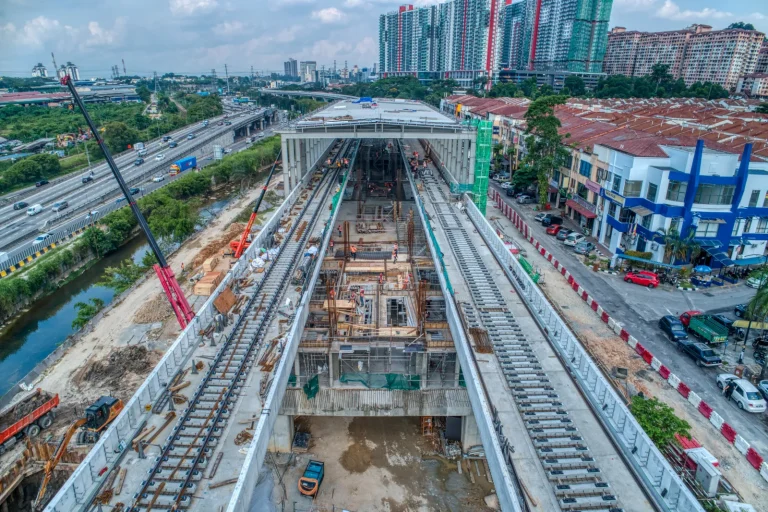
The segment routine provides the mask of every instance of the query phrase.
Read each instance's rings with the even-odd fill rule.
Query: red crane
[[[161,250],[136,202],[133,197],[100,133],[92,120],[75,88],[74,83],[69,76],[64,76],[60,81],[62,85],[67,86],[75,102],[80,109],[91,131],[100,147],[117,182],[141,228],[145,235],[158,263],[153,266],[158,277],[180,325],[183,329],[195,316]]]
[[[230,246],[234,251],[234,256],[237,260],[240,258],[245,250],[249,245],[249,240],[247,240],[253,225],[257,217],[257,213],[266,191],[275,171],[277,165],[281,157],[281,151],[271,166],[270,172],[253,209],[247,225],[242,234],[239,242],[232,241]]]

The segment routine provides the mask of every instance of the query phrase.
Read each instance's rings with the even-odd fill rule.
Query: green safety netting
[[[320,388],[319,383],[319,379],[317,375],[309,380],[303,387],[303,390],[308,400],[314,398],[319,391]]]
[[[292,374],[289,376],[288,383],[290,386],[295,386],[297,381],[296,375],[294,374]]]
[[[340,380],[343,384],[349,382],[362,384],[369,388],[376,389],[403,390],[416,390],[420,389],[420,375],[414,375],[398,374],[394,373],[378,374],[351,372],[345,372],[340,375]]]
[[[473,122],[477,129],[473,191],[473,201],[484,216],[486,211],[489,174],[492,146],[492,121],[483,120]]]

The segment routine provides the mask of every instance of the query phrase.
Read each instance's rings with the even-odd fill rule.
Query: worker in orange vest
[[[357,248],[353,245],[350,249],[352,256],[353,260],[357,261],[356,260]]]

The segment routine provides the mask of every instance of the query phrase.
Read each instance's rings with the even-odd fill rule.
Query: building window
[[[589,178],[591,175],[592,164],[590,162],[581,160],[580,161],[579,173],[583,176]]]
[[[748,206],[751,207],[757,207],[757,203],[759,198],[760,192],[759,190],[753,190],[751,193],[749,204]]]
[[[608,212],[609,216],[616,218],[616,216],[617,204],[612,202],[609,204],[609,208]]]
[[[553,178],[559,185],[561,175],[560,171],[556,170],[554,170],[553,173]]]
[[[656,200],[658,190],[658,186],[657,185],[653,183],[649,183],[648,185],[648,189],[646,193],[646,199],[647,199],[652,202],[655,202]]]
[[[652,222],[652,218],[653,216],[654,215],[650,214],[643,217],[642,216],[641,224],[643,227],[650,230]]]
[[[762,207],[768,207],[768,191],[763,199]]]
[[[620,193],[621,181],[621,176],[617,174],[613,176],[612,189],[613,192]]]
[[[624,187],[624,197],[640,197],[642,188],[642,181],[638,180],[626,180]]]
[[[577,183],[577,195],[583,199],[586,200],[588,199],[589,191],[582,183]]]
[[[669,180],[669,185],[667,191],[666,199],[671,201],[684,202],[687,189],[687,182],[682,182]]]
[[[733,237],[738,236],[739,236],[739,228],[742,220],[738,219],[734,223],[731,236]]]
[[[768,234],[768,218],[763,217],[765,218],[760,218],[757,225],[756,233],[761,234]]]
[[[561,165],[566,168],[570,170],[572,168],[573,158],[570,154],[568,155],[563,157]]]
[[[636,213],[631,210],[627,208],[623,208],[620,214],[619,221],[625,223],[634,223],[636,219]]]
[[[695,232],[695,236],[701,238],[709,238],[716,237],[718,232],[719,227],[719,223],[715,222],[701,220]]]
[[[723,186],[711,184],[700,184],[696,191],[694,203],[701,204],[705,204],[728,205],[732,204],[735,189],[735,185],[729,185]],[[753,194],[756,203],[757,199]]]

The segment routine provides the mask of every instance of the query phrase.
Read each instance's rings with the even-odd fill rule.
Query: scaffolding
[[[489,174],[492,147],[492,121],[473,121],[473,125],[476,126],[477,131],[475,155],[474,184],[473,182],[473,200],[480,211],[484,216],[486,211]]]

